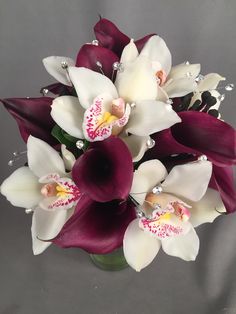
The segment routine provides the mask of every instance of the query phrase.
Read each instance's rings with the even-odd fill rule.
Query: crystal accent
[[[207,156],[206,155],[202,155],[200,156],[199,156],[198,160],[201,161],[207,161]]]
[[[155,210],[160,210],[161,208],[160,204],[156,203],[153,204]]]
[[[198,82],[202,81],[205,77],[201,74],[200,74],[196,77],[195,81]]]
[[[92,40],[91,44],[97,46],[99,45],[99,41],[95,39],[93,40]]]
[[[46,88],[43,88],[42,91],[43,96],[46,96],[49,92],[50,91]]]
[[[8,166],[12,167],[14,163],[14,160],[9,160],[8,162]]]
[[[189,65],[191,63],[189,61],[185,61],[185,65]]]
[[[152,193],[157,195],[161,193],[162,193],[163,189],[161,186],[156,186],[152,189]]]
[[[138,210],[136,214],[138,219],[139,218],[145,217],[145,215],[142,211]]]
[[[28,214],[29,214],[33,213],[33,209],[29,208],[27,209],[25,209],[25,213]]]
[[[218,96],[218,100],[221,101],[223,101],[225,98],[225,94],[220,94],[222,95]]]
[[[66,61],[62,61],[61,64],[62,69],[67,69],[68,67],[68,63]]]
[[[150,139],[147,140],[146,144],[149,149],[153,148],[155,145],[155,141],[154,140],[150,138]]]
[[[231,84],[228,84],[225,86],[225,90],[228,91],[232,91],[234,88],[234,84],[233,83],[229,83]]]
[[[167,104],[172,105],[173,104],[173,100],[172,99],[168,99],[166,102]]]
[[[82,140],[78,140],[76,143],[76,147],[79,149],[83,149],[84,145],[84,142]]]
[[[123,69],[122,63],[118,62],[114,62],[116,63],[113,63],[112,68],[113,66],[113,70],[120,72],[124,70]]]
[[[132,109],[136,107],[136,104],[135,103],[131,103],[130,107],[132,108]]]
[[[99,68],[102,68],[102,65],[100,61],[97,61],[96,64]]]

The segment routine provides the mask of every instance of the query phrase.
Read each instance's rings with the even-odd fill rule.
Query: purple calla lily
[[[82,193],[86,194],[92,199],[99,202],[107,202],[116,199],[123,200],[127,198],[132,184],[133,170],[132,157],[127,147],[123,141],[117,137],[110,137],[104,141],[91,143],[89,148],[76,162],[72,170],[72,176],[76,184]]]
[[[108,49],[100,46],[97,46],[89,44],[85,44],[80,50],[77,56],[76,65],[78,67],[84,67],[92,70],[98,72],[100,72],[100,68],[98,67],[97,62],[100,62],[102,66],[102,70],[105,75],[110,78],[112,78],[113,69],[112,65],[116,62],[120,60],[119,59],[115,53]]]
[[[19,127],[20,133],[24,141],[27,142],[29,135],[36,137],[43,140],[51,145],[54,145],[58,143],[56,139],[51,135],[51,131],[55,123],[51,117],[50,113],[52,104],[53,98],[45,97],[41,97],[39,98],[19,98],[5,99],[1,100],[1,101],[7,110],[13,117],[16,121]]]
[[[86,196],[83,196],[79,202],[73,215],[64,226],[59,234],[51,241],[55,244],[63,248],[74,247],[78,247],[83,249],[90,253],[101,254],[105,254],[111,252],[122,245],[124,234],[126,229],[129,224],[136,216],[134,204],[130,202],[121,202],[117,200],[104,203],[95,202]]]
[[[130,39],[130,38],[119,30],[115,24],[110,21],[106,19],[102,18],[95,26],[94,29],[95,35],[100,45],[107,48],[111,50],[120,57],[123,50],[125,46],[129,43]],[[151,35],[146,35],[145,37],[135,41],[135,43],[139,51],[143,48],[144,45],[151,36],[156,35],[154,34],[149,34]]]

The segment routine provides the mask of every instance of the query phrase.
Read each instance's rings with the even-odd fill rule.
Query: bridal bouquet
[[[236,139],[234,129],[223,121],[218,108],[225,97],[221,90],[231,91],[235,85],[224,83],[225,78],[215,73],[202,75],[200,65],[186,61],[173,67],[170,52],[164,40],[154,33],[138,40],[131,39],[123,33],[109,20],[101,19],[94,27],[96,39],[82,46],[75,61],[69,57],[53,56],[43,59],[45,70],[59,82],[42,88],[43,96],[38,98],[17,98],[0,100],[17,122],[22,138],[27,144],[27,152],[15,152],[9,166],[22,162],[22,166],[14,171],[1,185],[1,193],[15,206],[25,208],[26,213],[32,213],[32,241],[34,254],[40,254],[53,243],[63,248],[78,247],[94,254],[106,254],[122,247],[126,262],[138,272],[151,263],[161,248],[167,254],[187,261],[195,260],[199,250],[199,239],[195,228],[201,224],[213,221],[218,215],[233,213],[236,209],[236,196],[234,186],[232,165],[236,162]]]

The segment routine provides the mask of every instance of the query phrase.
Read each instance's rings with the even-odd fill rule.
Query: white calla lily
[[[138,271],[150,264],[158,252],[160,245],[167,254],[181,258],[188,261],[195,260],[199,249],[199,239],[193,227],[201,223],[213,221],[215,217],[215,204],[221,204],[218,196],[216,203],[212,199],[214,192],[207,190],[212,170],[212,165],[209,161],[201,160],[174,167],[169,174],[159,160],[151,160],[141,164],[134,174],[133,183],[130,193],[131,197],[140,204],[138,210],[142,211],[144,217],[134,220],[128,227],[125,234],[123,243],[125,256],[130,266]],[[207,205],[209,205],[208,212],[204,215],[203,211]],[[193,223],[190,216],[193,215]]]
[[[32,232],[33,250],[34,254],[38,254],[48,247],[50,243],[41,243],[40,239],[46,240],[51,239],[56,236],[72,213],[81,195],[80,192],[70,177],[70,173],[66,173],[63,160],[53,148],[43,141],[32,136],[30,136],[27,143],[27,151],[29,167],[22,167],[18,169],[1,184],[1,193],[15,206],[26,208],[31,208],[33,212]],[[66,158],[71,167],[74,162],[70,152],[63,147],[63,157]]]

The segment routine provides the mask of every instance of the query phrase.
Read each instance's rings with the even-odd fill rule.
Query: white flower
[[[199,240],[194,228],[201,223],[213,221],[219,214],[216,210],[221,211],[225,209],[219,195],[216,191],[207,188],[211,176],[212,168],[212,164],[208,161],[198,161],[182,165],[175,166],[168,175],[165,168],[161,162],[157,160],[152,160],[143,163],[134,174],[133,183],[130,194],[140,206],[146,217],[138,218],[131,222],[126,231],[123,244],[125,257],[130,266],[139,271],[151,263],[159,251],[160,247],[169,255],[176,256],[188,261],[195,259],[198,253],[199,247]]]
[[[161,37],[154,35],[147,41],[139,55],[133,40],[125,47],[121,57],[121,61],[124,65],[124,71],[117,74],[116,86],[119,88],[121,97],[123,93],[129,93],[131,99],[132,97],[132,93],[135,88],[132,88],[132,77],[130,69],[131,68],[136,66],[140,59],[147,59],[151,64],[156,80],[156,100],[160,100],[165,101],[169,98],[180,97],[185,95],[195,90],[197,86],[195,80],[200,71],[200,64],[189,64],[188,62],[172,67],[171,54],[165,42]]]
[[[28,167],[22,167],[14,171],[1,185],[1,193],[15,206],[26,208],[31,208],[33,211],[32,226],[31,230],[32,232],[33,250],[34,254],[40,254],[52,243],[43,241],[39,239],[45,240],[52,239],[58,234],[65,223],[72,214],[77,203],[80,197],[80,192],[70,177],[70,174],[66,172],[63,160],[55,150],[46,143],[41,140],[34,137],[30,136],[27,143]],[[74,162],[73,156],[63,145],[62,150],[63,157],[66,162],[66,168],[70,170]]]

